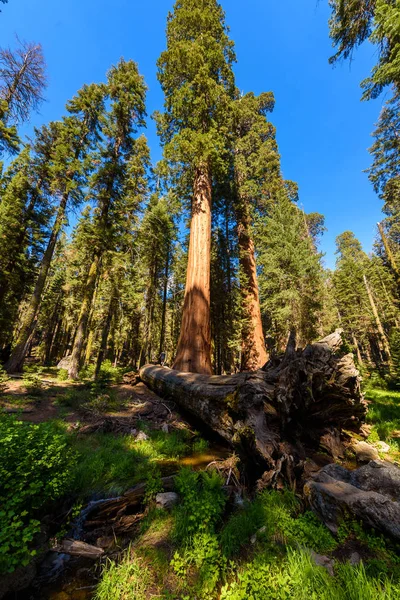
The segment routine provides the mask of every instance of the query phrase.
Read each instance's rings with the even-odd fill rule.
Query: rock
[[[137,434],[136,439],[136,441],[145,441],[149,439],[147,434],[145,432],[141,431]]]
[[[337,533],[339,524],[349,513],[354,517],[369,526],[400,541],[400,469],[393,464],[380,461],[374,461],[356,470],[351,472],[338,465],[326,465],[314,479],[308,481],[304,487],[304,493],[311,507],[333,533]]]
[[[71,363],[72,355],[68,355],[60,360],[56,367],[59,369],[69,369]]]
[[[178,502],[179,498],[178,494],[174,492],[165,492],[161,493],[156,494],[156,504],[158,508],[166,509],[170,509],[171,508]]]
[[[344,457],[344,447],[340,437],[340,434],[338,430],[334,428],[330,428],[320,439],[320,446],[323,448],[335,459]]]
[[[365,491],[375,491],[387,496],[400,503],[400,469],[394,464],[388,462],[377,460],[369,463],[352,472],[350,481],[353,486]]]
[[[334,576],[334,567],[335,563],[334,559],[331,558],[327,556],[317,554],[312,549],[310,552],[310,556],[317,566],[321,566],[321,567],[325,568],[332,577]]]
[[[130,434],[135,437],[136,437],[137,433],[137,429],[135,428],[134,428],[130,430]]]
[[[361,562],[361,558],[359,554],[357,552],[353,552],[350,556],[348,561],[352,566],[356,566],[357,565]]]
[[[167,423],[163,423],[163,426],[162,424],[161,430],[165,433],[169,433],[169,427]]]
[[[390,445],[383,441],[379,441],[375,443],[374,442],[374,446],[378,451],[379,452],[384,453],[388,453],[390,450]]]
[[[376,448],[369,444],[361,441],[362,442],[356,442],[353,446],[353,450],[356,456],[357,462],[370,462],[368,461],[379,459],[379,454]]]

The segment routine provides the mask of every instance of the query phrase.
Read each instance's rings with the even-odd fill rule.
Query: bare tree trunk
[[[68,194],[64,194],[61,200],[48,244],[42,259],[38,277],[35,286],[29,305],[24,315],[22,324],[15,346],[8,362],[6,363],[5,368],[9,373],[22,371],[24,360],[26,355],[28,342],[33,332],[36,318],[40,304],[48,273],[50,267],[58,237],[60,231],[64,220],[68,197]]]
[[[358,342],[353,332],[352,334],[352,338],[353,344],[355,348],[357,356],[358,363],[363,366],[363,362],[359,346]]]
[[[208,166],[204,165],[196,170],[192,203],[192,212],[186,285],[181,328],[176,357],[173,367],[177,371],[207,374],[212,374],[211,357],[210,300],[210,272],[211,250],[211,174]]]
[[[69,370],[69,379],[77,379],[81,362],[82,353],[89,319],[90,311],[100,266],[100,254],[96,253],[92,262],[86,282],[84,297],[82,302],[74,344],[72,354]]]
[[[115,297],[115,292],[112,286],[110,297],[110,299],[104,324],[102,332],[100,348],[97,358],[95,370],[94,374],[94,378],[97,379],[99,375],[102,363],[104,359],[107,349],[107,343],[109,335],[113,313]],[[117,354],[115,358],[115,364],[117,361]]]
[[[382,325],[376,305],[366,276],[364,273],[363,277],[364,283],[375,320],[384,351],[387,359],[390,363],[391,355],[389,345],[387,338]]]
[[[160,336],[160,340],[159,353],[161,354],[164,349],[165,334],[166,316],[167,299],[168,285],[169,267],[170,259],[170,249],[168,249],[166,259],[164,275],[163,297],[162,308],[161,329]]]
[[[242,330],[242,356],[241,369],[245,371],[254,371],[265,365],[268,359],[264,338],[261,315],[257,277],[254,243],[251,235],[249,210],[246,199],[242,198],[238,200],[242,206],[237,210],[238,230],[239,257],[242,274],[241,288],[243,312],[245,316],[245,320]]]
[[[378,227],[381,237],[385,250],[390,266],[395,276],[398,286],[400,283],[400,271],[396,263],[396,261],[388,240],[381,223],[377,223]]]

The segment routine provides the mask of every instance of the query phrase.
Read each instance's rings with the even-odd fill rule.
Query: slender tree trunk
[[[389,345],[387,338],[382,325],[376,305],[366,276],[364,273],[363,277],[364,283],[368,296],[371,307],[375,320],[384,351],[387,359],[390,363],[391,355]]]
[[[382,224],[378,223],[378,227],[388,260],[391,268],[395,276],[398,285],[400,285],[400,271],[398,267],[388,239],[384,231]]]
[[[113,314],[115,294],[114,288],[112,288],[111,291],[110,299],[104,324],[102,332],[101,339],[100,349],[97,358],[94,376],[95,379],[98,379],[102,363],[104,359],[107,349],[107,343],[109,335]]]
[[[170,258],[170,249],[168,249],[166,259],[164,275],[163,297],[162,306],[161,330],[160,335],[160,339],[159,354],[163,353],[164,347],[165,336],[166,316],[167,299],[168,285],[169,268]]]
[[[241,290],[242,300],[242,305],[245,317],[245,322],[242,328],[242,354],[241,369],[247,371],[253,371],[258,369],[265,365],[268,359],[263,333],[257,276],[254,243],[252,238],[250,226],[250,215],[246,199],[239,199],[241,206],[237,211],[238,231],[239,257],[242,274]]]
[[[33,331],[35,322],[52,259],[59,233],[63,224],[68,198],[68,194],[64,194],[62,198],[58,209],[57,214],[47,247],[43,256],[38,276],[30,302],[24,315],[22,325],[14,348],[9,360],[4,367],[9,373],[22,371],[24,361],[27,349],[28,341]]]
[[[211,174],[208,166],[204,165],[196,170],[192,203],[192,211],[186,284],[181,327],[176,356],[173,368],[178,371],[205,374],[212,374],[211,358],[210,300],[211,227]]]
[[[69,370],[69,378],[75,380],[78,378],[79,369],[81,365],[81,361],[84,343],[88,325],[91,306],[94,294],[95,288],[100,266],[101,253],[96,253],[89,270],[88,276],[86,281],[84,297],[82,303],[73,348]]]
[[[358,342],[353,332],[352,334],[352,338],[353,344],[355,348],[357,356],[358,363],[363,366],[363,362],[359,346]]]

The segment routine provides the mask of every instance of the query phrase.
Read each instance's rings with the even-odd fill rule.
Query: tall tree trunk
[[[400,271],[398,267],[392,250],[390,246],[389,240],[388,240],[381,223],[377,223],[378,227],[388,260],[391,268],[395,276],[396,281],[399,286],[400,284]]]
[[[74,380],[78,378],[79,369],[81,365],[81,360],[83,348],[89,320],[90,311],[100,266],[100,261],[101,257],[99,252],[96,252],[89,270],[88,276],[86,281],[84,297],[82,303],[73,348],[69,370],[69,378]]]
[[[15,346],[8,362],[6,363],[5,368],[9,373],[22,371],[24,361],[26,354],[29,339],[34,329],[35,322],[42,296],[55,248],[59,233],[63,224],[68,198],[68,194],[64,194],[61,200],[48,244],[42,259],[38,276],[33,293],[26,311],[24,315],[20,331]]]
[[[352,339],[354,347],[355,347],[357,358],[359,365],[363,365],[363,362],[359,346],[358,342],[353,332],[352,335]]]
[[[165,334],[166,318],[167,296],[168,288],[169,266],[170,260],[170,249],[168,248],[166,259],[164,274],[163,298],[162,305],[162,311],[161,326],[160,339],[159,354],[161,355],[164,349]]]
[[[250,215],[247,200],[241,197],[239,200],[240,205],[237,209],[238,233],[239,257],[242,273],[241,290],[243,311],[245,316],[245,320],[242,330],[242,352],[241,369],[245,371],[254,371],[265,365],[268,359],[264,338],[263,331],[259,298],[254,244],[251,233]]]
[[[113,314],[114,305],[115,297],[115,291],[112,286],[109,304],[107,310],[106,318],[104,323],[102,332],[101,339],[100,349],[97,357],[94,375],[94,379],[98,379],[102,363],[106,354],[107,348],[107,343],[109,335]]]
[[[204,165],[196,170],[193,196],[187,274],[181,328],[176,357],[173,367],[177,371],[207,374],[212,374],[211,357],[210,300],[210,272],[211,250],[211,174],[208,166]]]
[[[363,277],[364,283],[368,296],[371,307],[375,320],[384,351],[386,355],[386,359],[390,362],[391,356],[389,345],[387,338],[382,325],[376,305],[366,276],[364,273]]]

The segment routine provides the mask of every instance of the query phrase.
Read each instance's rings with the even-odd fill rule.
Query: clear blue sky
[[[374,193],[363,170],[370,165],[370,157],[367,150],[373,140],[370,136],[384,99],[361,104],[359,83],[369,72],[375,60],[375,49],[367,44],[358,51],[352,64],[344,63],[333,68],[327,63],[331,50],[327,22],[329,12],[327,0],[222,0],[239,62],[235,67],[237,85],[244,92],[250,91],[259,92],[273,90],[277,104],[271,119],[276,126],[284,177],[298,182],[300,189],[300,201],[307,212],[316,211],[325,214],[327,230],[320,247],[326,254],[326,266],[334,267],[334,238],[345,229],[352,229],[367,251],[371,250],[377,221],[381,218],[381,202]],[[9,0],[8,4],[0,6],[0,42],[2,46],[14,44],[14,34],[26,40],[42,43],[48,67],[49,86],[47,92],[47,101],[26,129],[62,117],[65,103],[83,83],[103,80],[106,70],[121,57],[137,61],[148,86],[148,114],[162,107],[163,96],[156,78],[156,60],[165,46],[165,26],[167,13],[172,7],[174,0],[70,0]],[[155,161],[161,156],[154,124],[150,121],[147,134]]]

